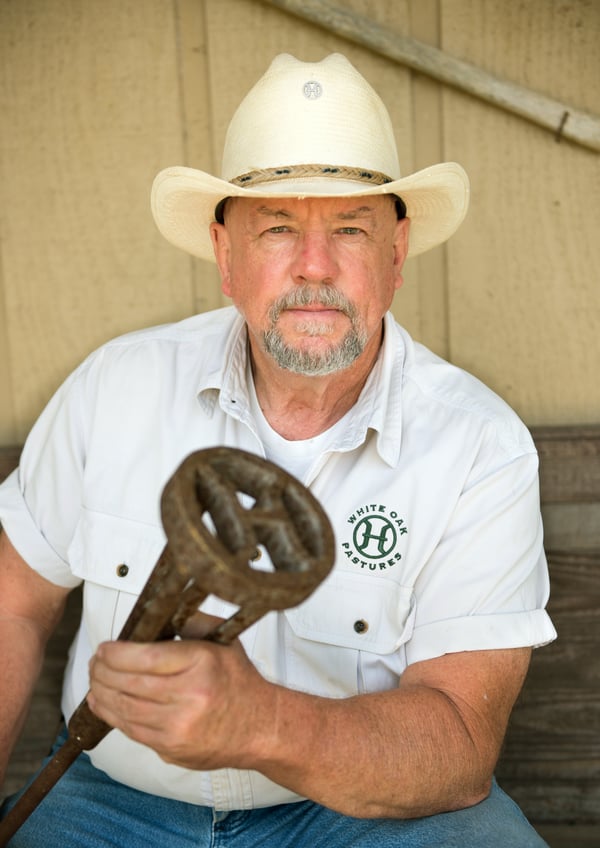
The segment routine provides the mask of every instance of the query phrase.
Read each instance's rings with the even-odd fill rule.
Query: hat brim
[[[408,255],[415,256],[446,241],[458,229],[466,214],[469,203],[469,183],[467,175],[460,165],[449,162],[435,165],[383,185],[361,187],[359,182],[340,179],[311,177],[268,182],[252,189],[243,188],[199,170],[181,166],[171,167],[160,172],[154,180],[151,196],[151,209],[159,231],[172,244],[199,258],[214,261],[214,254],[208,226],[214,219],[215,206],[226,197],[283,197],[366,196],[384,194],[397,194],[404,201],[411,224]]]

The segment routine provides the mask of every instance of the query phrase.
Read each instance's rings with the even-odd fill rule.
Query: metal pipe
[[[391,31],[377,24],[368,18],[346,9],[342,9],[324,0],[262,0],[276,7],[323,27],[335,34],[368,48],[381,55],[441,82],[454,87],[550,130],[558,141],[564,138],[596,151],[600,151],[600,118],[511,82],[498,78],[473,65],[453,57],[438,48]]]

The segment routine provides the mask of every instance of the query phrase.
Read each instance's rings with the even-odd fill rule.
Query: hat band
[[[382,185],[393,182],[392,178],[380,172],[366,169],[344,166],[320,165],[310,164],[312,165],[296,165],[265,169],[257,169],[232,179],[228,182],[241,187],[245,187],[287,179],[293,179],[309,177],[322,177],[357,181],[377,185]]]

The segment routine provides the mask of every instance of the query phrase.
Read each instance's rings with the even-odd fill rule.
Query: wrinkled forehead
[[[222,200],[215,209],[215,219],[222,224],[235,208],[237,216],[247,219],[273,217],[283,219],[301,219],[312,214],[319,214],[325,217],[339,218],[343,220],[374,216],[386,211],[396,209],[397,217],[404,217],[398,211],[399,198],[390,194],[364,196],[344,196],[296,198],[290,196],[261,198],[253,197],[229,197]]]

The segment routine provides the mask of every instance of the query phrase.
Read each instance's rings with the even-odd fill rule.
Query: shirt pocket
[[[73,573],[84,581],[83,602],[83,622],[91,643],[93,651],[101,641],[117,638],[127,618],[156,563],[166,543],[165,534],[161,527],[84,509],[72,540],[68,553]]]
[[[403,647],[413,634],[416,607],[413,589],[384,578],[344,572],[334,572],[309,600],[285,613],[289,627],[287,635],[286,681],[289,686],[324,695],[342,697],[367,691],[377,691],[394,687],[406,665]]]

